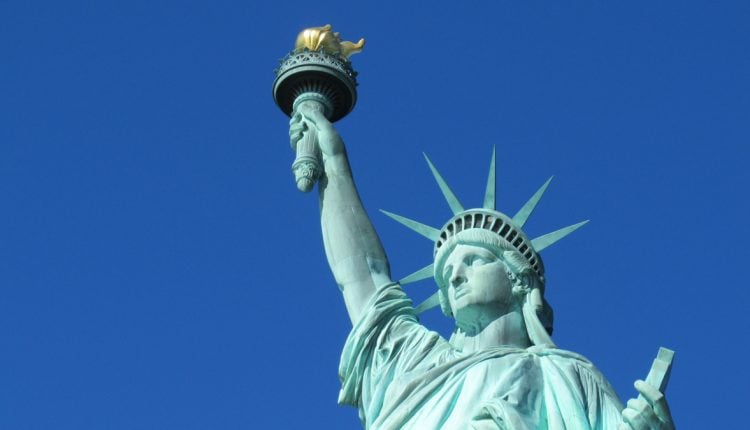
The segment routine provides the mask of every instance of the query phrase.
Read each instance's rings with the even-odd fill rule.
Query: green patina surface
[[[579,222],[530,240],[522,230],[551,182],[551,178],[511,217],[496,210],[494,149],[482,207],[466,209],[426,155],[427,163],[453,214],[440,229],[384,210],[385,214],[433,242],[433,262],[395,283],[392,279],[387,256],[357,193],[343,141],[330,120],[333,106],[326,91],[308,87],[294,99],[289,131],[292,147],[299,152],[295,167],[298,188],[309,192],[317,179],[319,185],[321,225],[327,260],[342,293],[353,327],[342,354],[340,369],[342,384],[339,402],[357,407],[365,429],[674,429],[674,425],[664,395],[674,353],[662,347],[645,381],[635,381],[639,396],[623,405],[605,378],[584,356],[558,348],[552,340],[552,308],[544,297],[546,282],[540,252],[587,223]],[[451,338],[445,339],[421,325],[415,315],[438,306],[457,323]],[[401,285],[431,278],[437,283],[436,293],[415,308]]]

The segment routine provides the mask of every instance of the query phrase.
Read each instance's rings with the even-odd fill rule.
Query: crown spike
[[[536,238],[531,241],[533,249],[538,253],[567,236],[568,235],[582,226],[589,222],[589,219],[575,224],[574,224]]]
[[[513,223],[520,228],[524,228],[523,227],[542,197],[548,186],[553,178],[552,175],[535,193],[524,205],[512,218]]]
[[[493,144],[493,148],[491,160],[484,199],[483,208],[486,209],[495,210],[496,206],[496,171],[495,164],[496,154],[495,147]]]
[[[424,152],[423,154],[432,172],[434,177],[438,184],[454,215],[464,211],[463,207],[455,195],[440,174],[428,157]]]
[[[424,267],[413,273],[412,273],[398,281],[399,285],[405,285],[433,277],[434,267],[432,263]]]
[[[381,209],[380,211],[391,218],[416,232],[425,237],[433,241],[437,240],[440,234],[440,230],[413,220]]]
[[[415,313],[420,314],[435,307],[439,306],[440,303],[439,298],[439,291],[432,295],[427,299],[420,304],[415,308]]]

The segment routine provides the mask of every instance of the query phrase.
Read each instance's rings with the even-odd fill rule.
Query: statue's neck
[[[470,353],[498,347],[527,348],[531,346],[522,313],[519,309],[505,314],[486,322],[480,322],[474,326],[458,325],[452,336],[450,342],[456,350],[466,353]]]

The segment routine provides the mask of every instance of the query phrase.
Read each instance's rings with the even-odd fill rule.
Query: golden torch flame
[[[365,39],[361,39],[356,43],[348,41],[341,41],[340,36],[338,32],[333,32],[331,24],[328,24],[321,27],[315,27],[306,29],[299,33],[295,45],[295,52],[301,52],[306,49],[312,51],[322,51],[331,55],[338,55],[346,59],[353,54],[361,52],[365,43]]]

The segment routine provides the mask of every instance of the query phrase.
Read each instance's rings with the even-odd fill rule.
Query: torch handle
[[[292,165],[292,170],[294,174],[297,187],[300,191],[306,193],[312,190],[315,183],[321,175],[323,170],[321,162],[320,151],[318,146],[317,131],[312,127],[308,127],[303,136],[297,143],[296,150],[296,158]],[[313,108],[324,111],[323,105],[313,100],[305,100],[303,103],[311,104]]]

